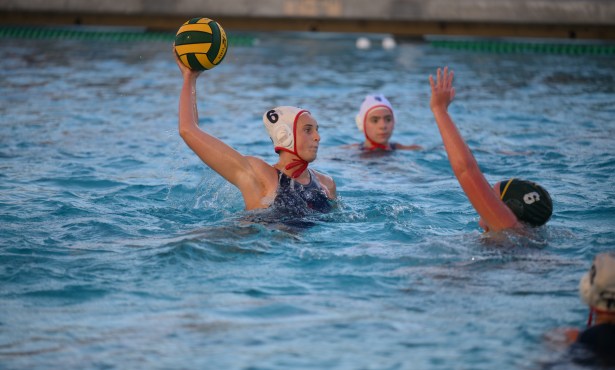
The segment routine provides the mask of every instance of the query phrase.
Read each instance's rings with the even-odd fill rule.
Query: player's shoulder
[[[335,182],[331,176],[325,174],[315,170],[312,170],[321,184],[328,189],[331,194],[335,194],[336,190],[336,186]]]

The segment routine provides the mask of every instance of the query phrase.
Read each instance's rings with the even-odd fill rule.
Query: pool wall
[[[427,35],[466,35],[500,37],[533,37],[597,39],[615,39],[615,2],[600,0],[462,0],[379,0],[263,0],[259,1],[239,0],[185,0],[176,2],[155,0],[145,1],[137,0],[111,1],[61,0],[29,1],[7,0],[0,3],[0,24],[67,24],[136,26],[154,29],[174,29],[187,18],[195,16],[209,16],[221,22],[229,30],[265,30],[386,33],[409,37]]]

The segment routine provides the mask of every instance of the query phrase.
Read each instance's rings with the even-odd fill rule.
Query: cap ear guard
[[[364,130],[364,115],[363,117],[360,113],[358,114],[357,114],[355,118],[355,122],[359,130],[359,131],[363,132]]]
[[[278,147],[291,148],[293,147],[293,135],[289,128],[285,125],[278,125],[274,133],[276,138],[277,145],[274,146]]]
[[[268,111],[263,116],[263,122],[268,133],[273,143],[276,152],[283,150],[296,154],[294,136],[295,125],[298,118],[301,114],[310,112],[296,107],[286,106],[281,106]]]

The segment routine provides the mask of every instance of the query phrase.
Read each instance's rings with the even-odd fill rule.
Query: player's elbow
[[[184,127],[180,125],[179,128],[179,134],[181,138],[185,141],[188,141],[191,136],[192,132],[193,131],[188,128]]]

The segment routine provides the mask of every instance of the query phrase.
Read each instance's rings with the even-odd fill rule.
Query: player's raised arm
[[[448,107],[455,97],[455,90],[453,86],[453,79],[454,75],[446,66],[443,70],[438,68],[435,81],[430,74],[431,97],[430,105],[440,132],[452,169],[467,197],[480,216],[487,230],[497,231],[517,226],[518,220],[514,213],[499,199],[497,194],[485,178],[469,148],[459,132],[448,112]]]

